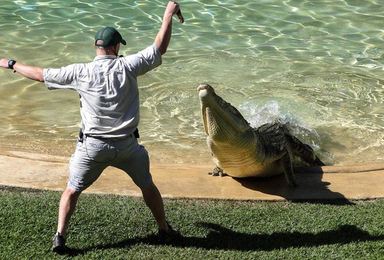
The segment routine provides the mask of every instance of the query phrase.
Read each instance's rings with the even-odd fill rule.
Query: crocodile
[[[266,177],[283,174],[285,177],[289,186],[296,186],[297,184],[294,173],[293,162],[298,160],[309,166],[323,166],[324,164],[318,157],[310,146],[302,142],[290,132],[286,124],[279,120],[253,128],[235,107],[216,94],[214,88],[207,84],[202,84],[197,87],[200,101],[203,123],[205,132],[207,136],[207,144],[212,156],[212,158],[216,166],[211,174],[215,176],[221,176],[228,175],[235,178],[256,177]]]

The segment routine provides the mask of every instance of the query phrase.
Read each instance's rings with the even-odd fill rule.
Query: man
[[[25,77],[34,80],[44,82],[48,89],[73,89],[79,93],[81,103],[80,110],[82,121],[82,131],[75,151],[70,160],[70,172],[68,184],[61,197],[59,208],[57,232],[54,237],[52,251],[60,253],[66,250],[65,239],[70,218],[75,209],[80,194],[96,180],[107,166],[113,166],[121,169],[127,173],[141,190],[146,204],[150,209],[159,227],[159,238],[163,240],[170,238],[178,234],[166,221],[162,198],[152,179],[149,169],[149,159],[146,149],[137,142],[135,134],[139,121],[139,103],[137,82],[136,78],[161,64],[161,57],[166,51],[170,41],[172,30],[172,18],[174,14],[178,15],[181,23],[183,19],[179,5],[171,0],[166,6],[161,27],[155,39],[154,44],[136,54],[125,57],[118,57],[120,44],[126,44],[120,33],[112,27],[104,27],[95,34],[96,57],[92,62],[84,64],[74,64],[57,69],[29,66],[13,60],[0,59],[0,67],[11,69]]]

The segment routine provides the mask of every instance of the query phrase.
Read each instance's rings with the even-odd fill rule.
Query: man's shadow
[[[249,189],[261,192],[267,194],[280,196],[287,200],[295,202],[305,202],[329,204],[348,205],[353,203],[346,198],[343,194],[331,191],[328,187],[331,183],[322,181],[324,172],[321,167],[299,167],[294,169],[298,187],[289,187],[284,175],[280,175],[266,178],[232,178],[237,181],[243,186]]]
[[[333,230],[324,231],[317,233],[293,232],[279,232],[271,234],[259,233],[261,234],[251,234],[234,231],[218,224],[203,222],[201,223],[196,223],[197,226],[207,229],[207,235],[203,237],[186,237],[181,236],[174,240],[165,244],[171,246],[183,248],[188,247],[199,248],[208,250],[212,249],[246,251],[270,251],[278,249],[292,248],[313,247],[336,244],[344,244],[358,242],[379,241],[384,240],[384,235],[377,236],[371,235],[367,232],[353,225],[342,225]],[[125,240],[115,243],[108,243],[81,249],[72,249],[66,253],[71,256],[82,255],[90,251],[99,250],[105,250],[119,248],[129,248],[137,244],[162,245],[164,244],[159,242],[156,235],[150,235],[148,236]]]

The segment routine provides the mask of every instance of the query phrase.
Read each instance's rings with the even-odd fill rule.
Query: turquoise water
[[[185,21],[181,26],[175,19],[171,44],[161,67],[139,79],[142,109],[140,129],[142,143],[149,149],[153,162],[176,163],[210,163],[201,121],[196,86],[203,82],[210,83],[223,98],[235,105],[254,127],[279,117],[290,123],[294,132],[303,140],[311,144],[326,162],[336,164],[383,160],[384,132],[383,82],[384,76],[384,2],[371,0],[291,1],[270,0],[252,1],[245,0],[209,1],[188,0],[181,3]],[[58,67],[66,64],[91,61],[94,57],[93,36],[98,28],[108,25],[117,27],[129,44],[121,49],[121,54],[133,53],[152,43],[159,28],[166,1],[90,1],[70,0],[62,1],[2,0],[0,6],[1,56],[14,58],[24,63],[46,67]],[[0,70],[0,125],[3,130],[0,134],[1,150],[21,150],[69,156],[73,151],[79,123],[78,96],[72,91],[47,91],[43,84],[30,81],[8,71]]]

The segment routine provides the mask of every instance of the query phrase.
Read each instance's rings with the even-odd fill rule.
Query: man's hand
[[[8,69],[8,59],[2,58],[0,61],[0,67]]]
[[[25,65],[19,62],[17,62],[14,66],[14,72],[16,72],[16,71],[21,75],[27,78],[37,81],[44,82],[43,73],[43,68],[39,67]],[[0,60],[0,67],[8,69],[8,59],[3,58],[1,59]]]
[[[184,23],[184,19],[182,15],[180,7],[178,3],[174,1],[169,1],[165,11],[165,15],[170,15],[172,16],[176,14],[178,16],[180,23]]]
[[[181,13],[179,4],[173,1],[169,1],[166,7],[163,18],[162,25],[155,39],[155,44],[159,50],[161,54],[162,55],[166,53],[170,40],[172,32],[172,19],[173,15],[177,14],[181,23],[185,21]]]

